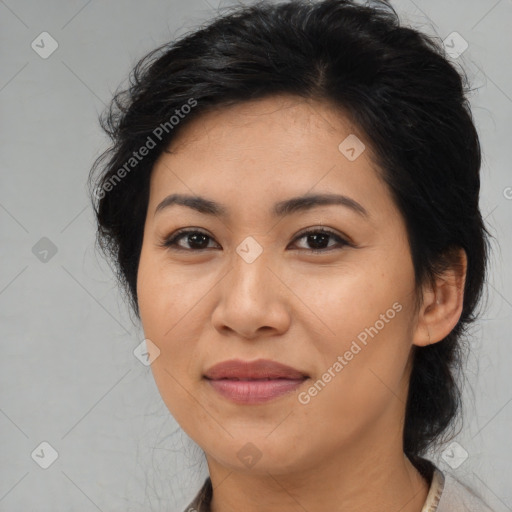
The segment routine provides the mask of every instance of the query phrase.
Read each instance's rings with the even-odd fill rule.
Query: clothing
[[[493,512],[482,500],[467,487],[456,479],[451,475],[443,472],[431,463],[424,460],[430,467],[428,479],[431,481],[428,495],[421,512]],[[210,504],[212,496],[212,486],[210,477],[208,477],[199,491],[184,512],[210,512]]]

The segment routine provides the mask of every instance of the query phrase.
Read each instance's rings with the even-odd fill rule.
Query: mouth
[[[204,374],[205,378],[212,380],[228,379],[247,380],[287,379],[292,380],[302,379],[309,376],[305,373],[297,369],[272,360],[260,359],[253,361],[245,361],[237,359],[232,359],[217,364],[209,368]]]
[[[269,401],[296,390],[309,376],[301,371],[286,365],[269,360],[258,360],[250,362],[239,360],[230,360],[215,365],[205,372],[204,378],[217,393],[233,402],[240,404],[255,404]]]

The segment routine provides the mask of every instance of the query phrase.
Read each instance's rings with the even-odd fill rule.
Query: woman
[[[204,450],[210,475],[187,510],[211,511],[380,510],[421,511],[490,510],[477,496],[424,457],[426,450],[451,433],[461,399],[455,380],[464,330],[473,321],[485,278],[488,237],[479,209],[480,147],[462,79],[437,43],[415,30],[400,26],[395,11],[383,1],[365,7],[348,0],[328,0],[321,2],[260,3],[235,9],[195,32],[152,52],[135,67],[130,88],[117,94],[102,124],[114,142],[93,168],[100,171],[93,184],[99,244],[115,265],[131,304],[144,329],[149,361],[163,401],[185,432]]]

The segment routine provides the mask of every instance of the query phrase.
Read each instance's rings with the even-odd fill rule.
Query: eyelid
[[[329,228],[322,226],[307,228],[297,234],[292,241],[293,243],[307,235],[321,233],[329,235],[336,239],[344,245],[353,247],[355,246],[350,237]],[[311,250],[309,251],[320,252],[325,252],[330,249],[320,249],[315,251]]]
[[[182,236],[189,234],[196,233],[202,234],[211,239],[209,240],[215,241],[214,237],[212,236],[201,228],[192,227],[182,228],[175,231],[170,235],[163,238],[159,245],[160,246],[165,248],[170,249],[181,251],[192,252],[201,252],[207,249],[189,249],[181,247],[177,244],[178,239]],[[217,245],[219,245],[216,241]]]

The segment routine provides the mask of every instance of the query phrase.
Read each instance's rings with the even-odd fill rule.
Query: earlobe
[[[426,346],[442,340],[451,332],[458,322],[462,313],[465,283],[467,268],[467,257],[465,251],[461,248],[450,255],[452,262],[435,280],[435,284],[424,288],[423,295],[423,302],[418,312],[417,323],[413,338],[413,344],[419,346]]]

